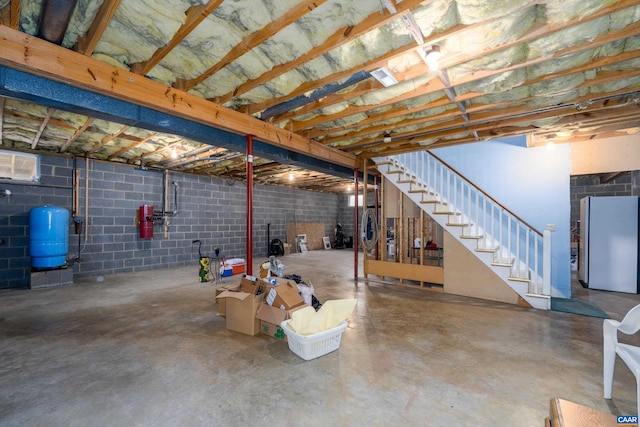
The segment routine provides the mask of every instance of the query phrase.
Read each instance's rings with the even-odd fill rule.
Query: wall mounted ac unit
[[[0,151],[0,179],[8,179],[14,181],[25,181],[38,182],[40,179],[40,157],[37,155],[24,153],[5,151]]]

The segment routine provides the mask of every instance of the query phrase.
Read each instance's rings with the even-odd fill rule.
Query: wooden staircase
[[[380,173],[407,196],[481,261],[524,300],[534,308],[550,310],[550,278],[544,279],[545,262],[544,247],[546,238],[550,248],[550,234],[538,232],[487,195],[430,153],[421,152],[373,159]]]

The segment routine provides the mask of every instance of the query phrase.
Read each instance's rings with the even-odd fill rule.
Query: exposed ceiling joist
[[[132,72],[143,75],[147,74],[154,67],[180,43],[205,19],[221,4],[223,0],[211,0],[205,5],[192,6],[186,13],[186,18],[184,23],[173,37],[170,42],[166,45],[158,49],[149,60],[133,64],[130,68]]]
[[[104,0],[93,23],[85,35],[78,40],[75,47],[78,52],[89,56],[93,53],[96,46],[103,34],[120,4],[122,0]]]
[[[41,136],[43,132],[47,126],[55,110],[54,108],[48,108],[47,113],[38,131],[34,137],[32,142],[31,145],[31,149],[35,149],[37,146]]]
[[[93,123],[94,119],[92,118],[87,118],[87,119],[83,125],[75,132],[73,136],[66,141],[59,149],[59,153],[64,153],[73,142]]]
[[[104,95],[124,100],[162,112],[227,131],[243,135],[251,134],[257,139],[278,146],[352,168],[355,166],[355,156],[327,147],[298,135],[186,93],[147,79],[141,78],[135,74],[103,63],[63,48],[57,48],[43,41],[0,25],[0,38],[3,42],[3,48],[0,52],[0,64],[11,67]],[[55,63],[50,60],[51,56],[58,58]]]
[[[251,34],[246,37],[230,51],[219,61],[202,74],[195,78],[188,80],[179,79],[174,86],[179,89],[187,91],[208,78],[247,52],[265,41],[278,32],[278,31],[296,21],[322,4],[327,0],[303,0],[279,18],[271,22],[262,29]]]

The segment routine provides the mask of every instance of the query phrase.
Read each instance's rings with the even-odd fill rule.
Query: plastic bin
[[[346,320],[339,325],[326,331],[310,335],[301,335],[292,330],[288,325],[291,320],[286,320],[281,323],[281,327],[288,339],[289,349],[304,360],[310,360],[327,354],[338,349],[341,341],[341,337],[348,324]]]
[[[240,274],[244,273],[245,269],[245,264],[243,263],[241,264],[234,264],[230,267],[232,267],[232,275]]]
[[[232,272],[233,275],[240,274],[244,273],[245,267],[245,260],[242,258],[233,258],[231,259],[226,259],[224,265],[225,269],[230,268],[231,268]]]

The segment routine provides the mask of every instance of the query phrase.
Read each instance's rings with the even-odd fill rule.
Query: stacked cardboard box
[[[261,333],[286,341],[287,339],[280,325],[282,321],[290,319],[293,312],[301,308],[307,306],[298,291],[297,285],[294,281],[278,278],[277,285],[269,285],[264,302],[260,307],[257,316],[261,323]]]
[[[287,341],[287,337],[279,324],[284,321],[290,319],[293,312],[307,306],[305,303],[289,310],[285,310],[262,303],[258,309],[256,317],[260,320],[260,332],[266,335],[268,335],[281,340]]]
[[[240,285],[225,285],[227,286],[222,286],[216,289],[216,293],[217,315],[219,316],[226,317],[226,298],[219,298],[219,295],[225,291],[229,290],[232,291],[240,291]]]
[[[260,323],[256,316],[257,311],[264,298],[264,293],[257,294],[242,292],[240,284],[238,286],[224,290],[216,296],[216,300],[218,303],[218,314],[222,313],[226,318],[226,328],[230,330],[253,336],[259,334]],[[221,302],[224,307],[221,311]]]
[[[302,296],[299,293],[297,285],[295,281],[284,279],[277,279],[277,285],[269,285],[267,294],[266,295],[266,303],[271,306],[279,308],[283,310],[289,310],[304,303]]]
[[[270,283],[266,280],[260,279],[250,276],[243,276],[239,285],[222,287],[217,290],[216,301],[218,305],[218,315],[226,316],[226,329],[254,336],[261,332],[274,337],[285,340],[286,338],[279,325],[283,321],[289,319],[292,312],[305,306],[303,298],[299,295],[297,285],[294,281],[278,278],[275,283]]]

